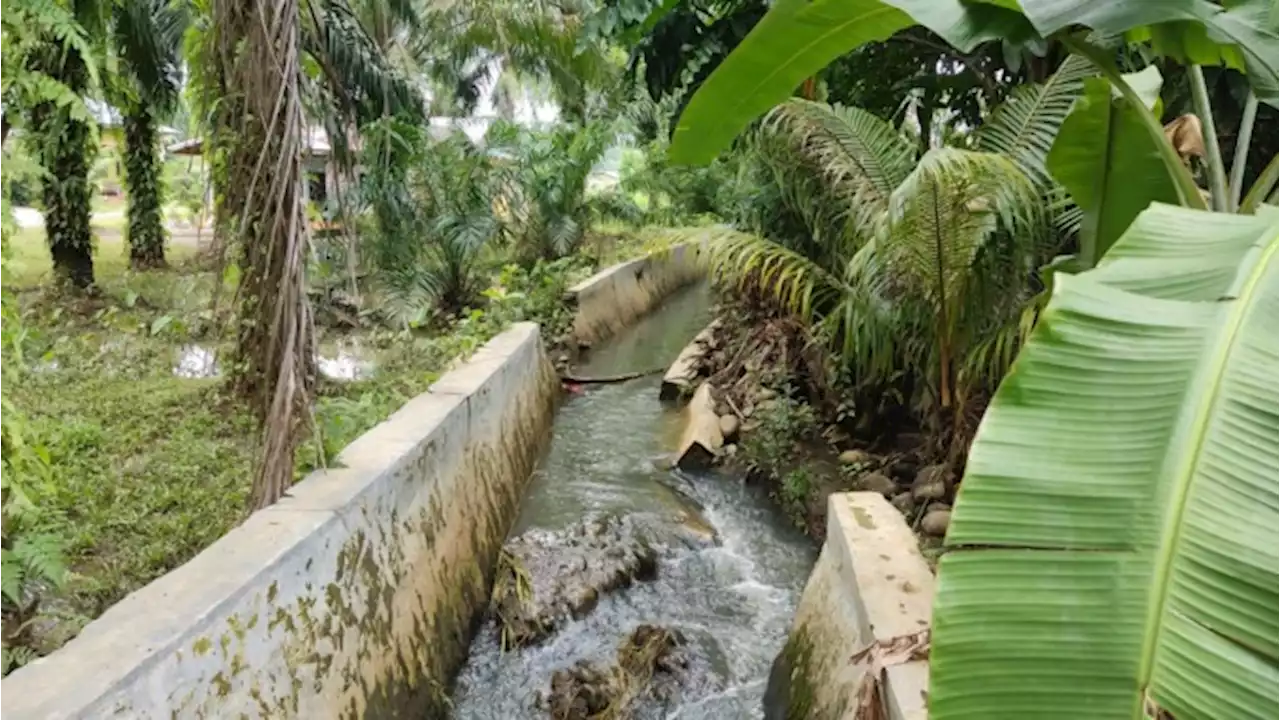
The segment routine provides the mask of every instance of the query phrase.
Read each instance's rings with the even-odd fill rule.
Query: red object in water
[[[582,394],[584,391],[584,387],[582,384],[568,381],[563,381],[562,384],[565,390],[570,393],[577,394]]]

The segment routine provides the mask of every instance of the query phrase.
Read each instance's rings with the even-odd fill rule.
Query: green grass
[[[52,276],[52,264],[43,228],[22,228],[10,240],[10,258],[6,259],[6,267],[9,273],[8,281],[17,289],[33,288],[48,281]],[[94,247],[95,270],[99,284],[114,287],[125,287],[136,280],[128,269],[128,249],[121,234],[99,232]],[[192,245],[183,243],[171,243],[165,250],[171,264],[180,265],[194,257],[196,250]],[[94,228],[100,231],[105,229],[95,222]]]
[[[73,577],[64,588],[44,595],[36,625],[36,651],[51,652],[115,602],[194,556],[245,518],[259,435],[247,409],[225,396],[221,380],[177,378],[172,371],[184,346],[195,344],[218,350],[224,364],[231,348],[230,337],[208,308],[217,277],[179,260],[172,270],[131,273],[118,243],[100,242],[96,261],[100,294],[89,298],[60,296],[39,281],[48,276],[48,260],[35,234],[12,242],[12,265],[22,322],[5,327],[6,337],[21,336],[23,341],[4,345],[5,398],[30,417],[30,441],[45,446],[49,455],[52,477],[31,490],[43,524],[66,538]],[[384,330],[363,331],[358,340],[376,350],[377,370],[371,379],[346,383],[322,380],[314,413],[320,433],[299,450],[297,476],[334,458],[343,447],[419,393],[425,391],[454,358],[467,355],[514,320],[555,318],[554,325],[568,322],[561,300],[565,284],[590,272],[590,265],[578,258],[532,274],[503,270],[493,302],[446,329],[429,334]]]

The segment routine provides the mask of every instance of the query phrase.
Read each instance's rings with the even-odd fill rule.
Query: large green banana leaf
[[[1087,267],[1094,265],[1117,240],[1138,214],[1154,202],[1178,203],[1178,191],[1158,147],[1138,115],[1150,111],[1113,96],[1111,82],[1102,78],[1086,78],[1084,82],[1084,93],[1061,126],[1047,158],[1047,167],[1052,175],[1069,193],[1084,215],[1080,235],[1080,254]],[[1148,91],[1154,101],[1160,90],[1160,76],[1157,68],[1150,66],[1143,72],[1127,78],[1132,86]]]
[[[799,84],[839,57],[867,43],[885,39],[900,30],[920,23],[965,52],[984,41],[1003,38],[1016,42],[1035,36],[1030,24],[1020,13],[991,4],[946,0],[783,0],[773,5],[757,25],[700,87],[678,121],[669,153],[674,162],[702,164],[709,162],[735,138],[749,123],[794,93]]]
[[[1189,63],[1220,65],[1246,70],[1259,98],[1274,106],[1277,101],[1277,78],[1280,53],[1277,42],[1276,0],[1235,0],[1220,4],[1206,0],[1113,0],[1106,2],[1095,0],[1019,0],[1022,9],[1040,33],[1047,35],[1074,25],[1083,25],[1107,34],[1127,32],[1132,40],[1150,40],[1157,52]]]
[[[1280,311],[1277,216],[1224,215],[1157,205],[1141,214],[1096,270],[1057,278],[1052,299],[981,423],[968,463],[940,566],[931,663],[930,718],[959,718],[1142,718],[1162,709],[1178,720],[1277,717],[1277,568],[1280,537],[1278,384]]]
[[[964,53],[983,42],[998,39],[1014,45],[1038,42],[1043,35],[1082,24],[1107,32],[1140,31],[1163,49],[1177,45],[1177,56],[1204,63],[1206,54],[1192,50],[1207,48],[1216,57],[1246,68],[1260,98],[1275,105],[1278,48],[1274,17],[1276,0],[1236,0],[1227,11],[1207,0],[993,0],[780,0],[700,87],[681,116],[673,136],[670,155],[674,162],[703,164],[714,158],[752,121],[789,96],[804,81],[838,57],[915,24],[924,25]]]

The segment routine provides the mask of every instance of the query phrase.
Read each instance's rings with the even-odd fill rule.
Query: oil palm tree
[[[965,399],[975,378],[970,369],[975,341],[1018,307],[1033,253],[1028,240],[1040,206],[1033,184],[1006,158],[997,154],[945,148],[933,150],[914,163],[913,143],[876,118],[852,108],[833,108],[798,100],[779,107],[771,119],[774,132],[794,132],[809,161],[826,161],[830,195],[848,200],[841,225],[822,227],[808,247],[794,247],[737,231],[721,231],[712,248],[716,273],[768,289],[786,310],[810,318],[864,382],[873,383],[904,370],[917,379],[925,406],[944,415]],[[843,140],[816,129],[822,124],[843,134]],[[830,199],[814,198],[814,204],[832,204]],[[830,213],[815,211],[813,217],[830,217]],[[967,382],[957,387],[963,371]]]
[[[469,114],[477,104],[483,84],[496,80],[493,73],[548,85],[564,117],[577,123],[585,122],[600,98],[620,90],[621,58],[613,58],[603,43],[591,41],[582,34],[583,20],[590,8],[578,2],[499,0],[464,0],[434,5],[425,13],[415,55],[452,108]],[[519,82],[497,82],[498,95],[517,89]],[[510,104],[509,96],[494,99],[499,105]]]
[[[131,265],[137,270],[165,266],[165,232],[162,218],[164,195],[162,185],[158,126],[161,120],[176,110],[181,86],[180,63],[183,36],[190,22],[189,8],[180,0],[124,0],[113,7],[112,42],[120,63],[120,72],[112,84],[112,97],[121,111],[125,141],[125,180],[128,196],[128,221],[126,236],[129,245]]]
[[[232,389],[249,401],[264,429],[264,446],[252,493],[252,504],[259,508],[276,502],[292,481],[295,450],[300,440],[315,375],[311,312],[305,290],[305,260],[308,238],[304,206],[302,157],[307,115],[324,121],[335,150],[340,151],[351,130],[377,118],[400,115],[422,118],[423,106],[413,85],[386,60],[346,0],[229,0],[209,6],[190,47],[196,60],[201,114],[210,119],[215,183],[219,184],[221,231],[234,239],[241,253],[240,307]]]
[[[34,153],[46,173],[43,182],[46,233],[56,275],[75,288],[86,289],[94,284],[92,249],[90,170],[97,148],[91,120],[82,103],[67,101],[66,95],[84,96],[96,85],[99,52],[97,40],[103,37],[105,5],[97,0],[79,0],[78,2],[56,3],[54,8],[31,8],[30,16],[44,32],[39,33],[26,55],[30,72],[48,77],[59,91],[59,96],[45,95],[22,109],[27,112]],[[74,25],[65,24],[74,18]]]
[[[386,317],[401,326],[424,322],[434,311],[453,316],[476,302],[485,286],[480,264],[483,249],[502,235],[503,229],[494,201],[499,179],[488,158],[460,132],[439,141],[432,141],[424,128],[388,119],[365,127],[361,195],[376,220],[377,231],[371,236],[366,256],[376,268],[378,289],[386,300],[381,304]]]
[[[1046,169],[1047,155],[1093,68],[1084,59],[1071,56],[1046,82],[1019,87],[974,134],[975,151],[941,148],[915,161],[915,142],[868,112],[793,99],[779,106],[764,121],[754,143],[784,204],[804,221],[800,231],[767,237],[737,232],[726,232],[714,245],[715,270],[736,282],[762,283],[786,310],[810,317],[859,378],[872,384],[903,371],[922,380],[924,407],[943,411],[964,403],[975,388],[992,389],[1002,377],[1027,334],[1046,295],[1040,269],[1072,244],[1080,216]]]
[[[505,165],[503,199],[509,213],[508,224],[517,255],[527,262],[556,259],[573,252],[580,244],[592,219],[598,216],[599,210],[596,200],[587,193],[587,179],[614,139],[614,128],[608,123],[590,122],[584,126],[564,125],[549,131],[533,131],[506,124],[495,125],[487,139],[490,149],[506,153],[512,159]]]

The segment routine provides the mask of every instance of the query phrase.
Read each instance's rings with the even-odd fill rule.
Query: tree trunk
[[[222,113],[217,121],[230,132],[225,209],[240,241],[242,276],[239,292],[239,319],[232,388],[251,402],[263,427],[264,448],[252,491],[252,504],[257,509],[276,502],[292,483],[294,459],[315,378],[311,314],[305,290],[305,259],[307,235],[303,199],[303,124],[300,90],[298,0],[215,0],[214,13],[222,44],[219,54],[231,88],[245,112]]]
[[[916,108],[917,120],[920,130],[921,153],[927,153],[933,146],[932,132],[935,107],[934,98],[932,92],[925,92]]]
[[[88,124],[73,118],[68,108],[51,103],[43,103],[33,109],[31,127],[39,145],[38,154],[42,166],[48,173],[43,182],[43,197],[45,205],[45,226],[56,277],[78,289],[87,289],[95,283],[92,253],[90,168],[96,149]],[[77,51],[67,48],[59,48],[52,52],[58,56],[51,64],[53,73],[74,90],[82,90],[87,87],[88,71],[83,59]]]
[[[126,238],[129,245],[131,266],[135,269],[144,270],[165,266],[165,234],[162,218],[163,197],[161,184],[156,121],[148,108],[136,105],[123,116],[123,127],[125,138],[125,182],[128,195],[128,220]]]

